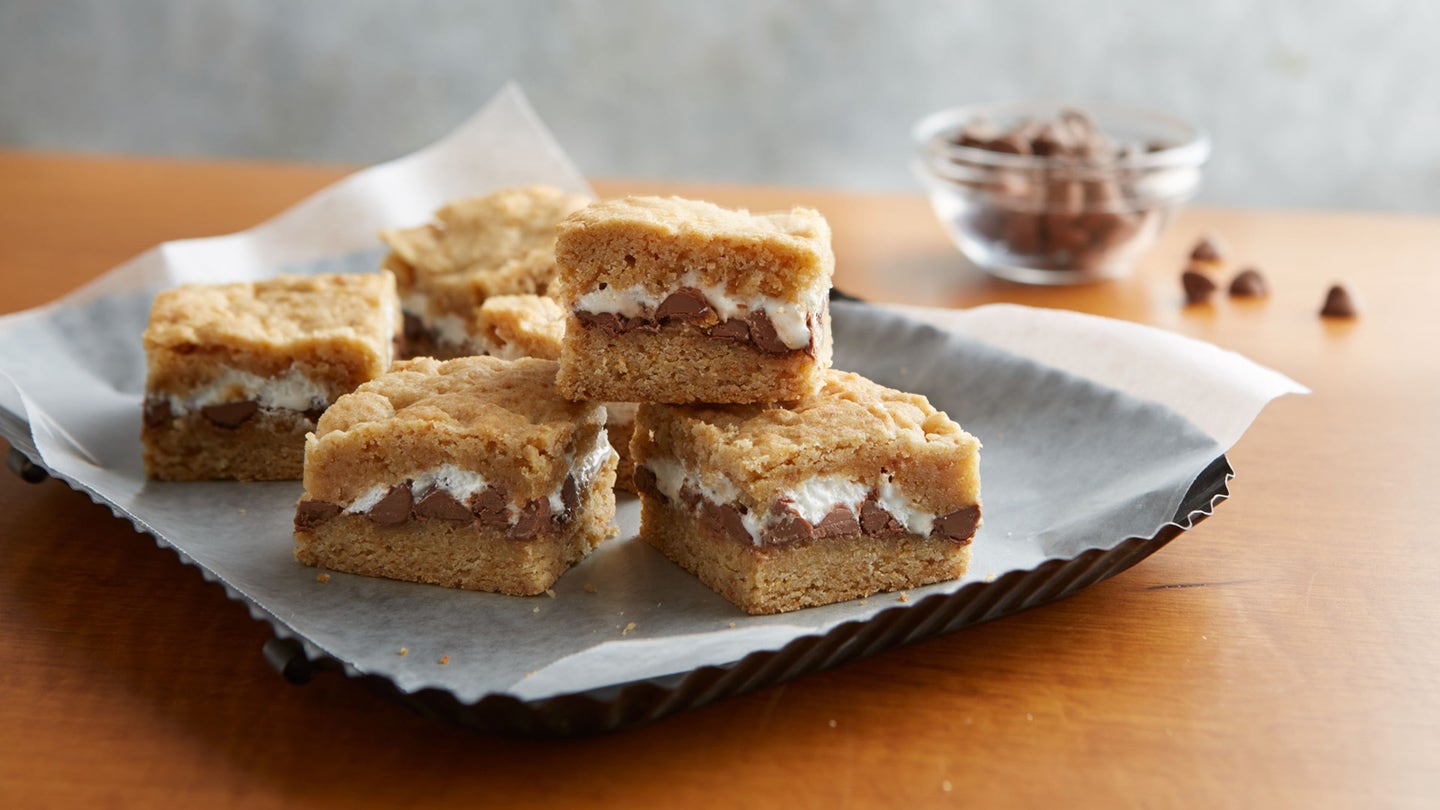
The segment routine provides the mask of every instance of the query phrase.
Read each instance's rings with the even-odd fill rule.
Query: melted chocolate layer
[[[511,524],[508,496],[503,488],[493,486],[476,493],[466,505],[443,489],[430,488],[416,500],[412,494],[410,481],[394,485],[382,499],[365,512],[365,517],[377,525],[391,527],[414,521],[439,520],[461,524],[475,522],[492,529],[505,530],[510,538],[518,540],[530,539],[556,531],[571,520],[580,503],[578,483],[571,474],[562,485],[561,496],[565,509],[557,514],[552,512],[548,498],[533,499],[521,505],[516,523]],[[298,503],[294,523],[296,530],[311,530],[345,511],[342,505],[324,501],[306,499]]]
[[[686,286],[669,295],[650,316],[625,316],[617,313],[574,310],[574,316],[586,327],[617,335],[634,332],[657,333],[662,324],[678,321],[699,323],[713,317],[713,311],[701,292]],[[814,355],[814,321],[808,322],[811,328],[811,339],[807,345],[798,349],[791,349],[780,338],[772,320],[765,311],[754,311],[746,317],[720,321],[704,328],[703,333],[708,338],[749,345],[764,354],[779,355],[801,352]]]

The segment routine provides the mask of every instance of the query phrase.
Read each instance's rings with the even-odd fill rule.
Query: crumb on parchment
[[[622,637],[628,634],[636,629],[636,623],[632,621],[625,625],[621,632]]]
[[[556,593],[553,589],[547,588],[544,592],[549,598],[553,599],[557,598]]]
[[[325,572],[321,572],[316,575],[316,581],[322,584],[330,582],[330,575]]]
[[[902,603],[906,603],[910,602],[908,593],[902,591],[898,596],[898,600]]]
[[[598,592],[598,590],[594,584],[587,582],[584,586],[584,591],[587,593],[593,594]]]
[[[408,647],[401,647],[398,652],[398,655],[402,657],[408,656],[409,652]]]
[[[450,661],[450,657],[447,655],[442,655],[438,660],[438,664],[443,666],[448,665]]]

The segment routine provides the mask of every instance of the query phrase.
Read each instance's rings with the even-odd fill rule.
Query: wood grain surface
[[[877,300],[961,307],[997,301],[1071,309],[1149,323],[1241,352],[1312,387],[1313,395],[1276,401],[1233,450],[1232,497],[1215,516],[1130,571],[1060,603],[922,643],[613,736],[557,742],[492,738],[424,719],[353,681],[327,675],[302,688],[285,684],[259,655],[269,630],[153,541],[61,483],[0,476],[0,807],[392,807],[436,803],[471,806],[784,807],[958,806],[1011,807],[1436,807],[1440,795],[1440,549],[1434,526],[1440,500],[1440,218],[1194,209],[1175,222],[1132,279],[1084,287],[1039,289],[992,280],[969,268],[952,248],[920,196],[631,182],[600,182],[600,192],[676,192],[756,208],[814,205],[834,226],[838,288]],[[246,229],[344,174],[345,168],[171,161],[0,152],[0,312],[41,305],[158,242]],[[1177,277],[1190,244],[1205,230],[1223,235],[1237,263],[1259,266],[1275,291],[1267,300],[1185,307]],[[1350,323],[1316,317],[1328,284],[1343,278],[1359,293],[1362,316]]]

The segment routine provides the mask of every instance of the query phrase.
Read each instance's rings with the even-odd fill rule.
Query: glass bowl
[[[1013,102],[963,106],[937,112],[918,121],[912,132],[918,152],[914,167],[938,216],[963,254],[984,270],[999,277],[1030,284],[1072,284],[1128,275],[1175,212],[1196,193],[1211,144],[1204,131],[1171,117],[1148,110],[1108,104],[1065,104],[1050,102]]]

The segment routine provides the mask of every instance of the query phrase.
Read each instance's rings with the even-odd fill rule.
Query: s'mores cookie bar
[[[475,341],[485,354],[506,359],[525,357],[555,360],[559,357],[564,331],[564,312],[556,301],[547,297],[535,295],[503,295],[488,298],[480,307]]]
[[[352,573],[516,595],[539,594],[613,532],[615,456],[606,436],[603,405],[567,402],[554,391],[555,362],[530,358],[508,361],[490,357],[467,357],[443,361],[427,358],[397,362],[392,371],[333,404],[306,442],[303,495],[294,519],[295,557],[302,563]]]
[[[406,356],[450,357],[484,353],[480,307],[489,297],[500,295],[548,295],[556,275],[554,252],[556,224],[589,202],[589,198],[544,186],[506,188],[487,195],[453,202],[436,211],[434,223],[412,228],[387,230],[380,237],[392,249],[382,264],[397,277],[406,326]]]
[[[788,405],[751,405],[730,407],[641,405],[634,434],[635,484],[642,497],[641,537],[732,602],[752,614],[775,613],[959,578],[969,565],[970,541],[981,521],[978,441],[921,396],[891,390],[852,373],[829,371],[821,391]]]
[[[808,209],[757,215],[678,198],[635,197],[594,203],[561,222],[555,251],[560,273],[560,301],[568,312],[557,386],[572,399],[676,403],[747,403],[798,399],[817,390],[830,363],[832,347],[827,303],[834,263],[828,224],[819,213]]]
[[[305,435],[330,403],[389,369],[400,326],[400,312],[393,275],[383,272],[363,275],[282,276],[250,283],[188,285],[162,292],[154,300],[143,339],[148,368],[143,415],[142,442],[145,467],[150,477],[168,480],[234,479],[245,480],[280,480],[301,478]]]

